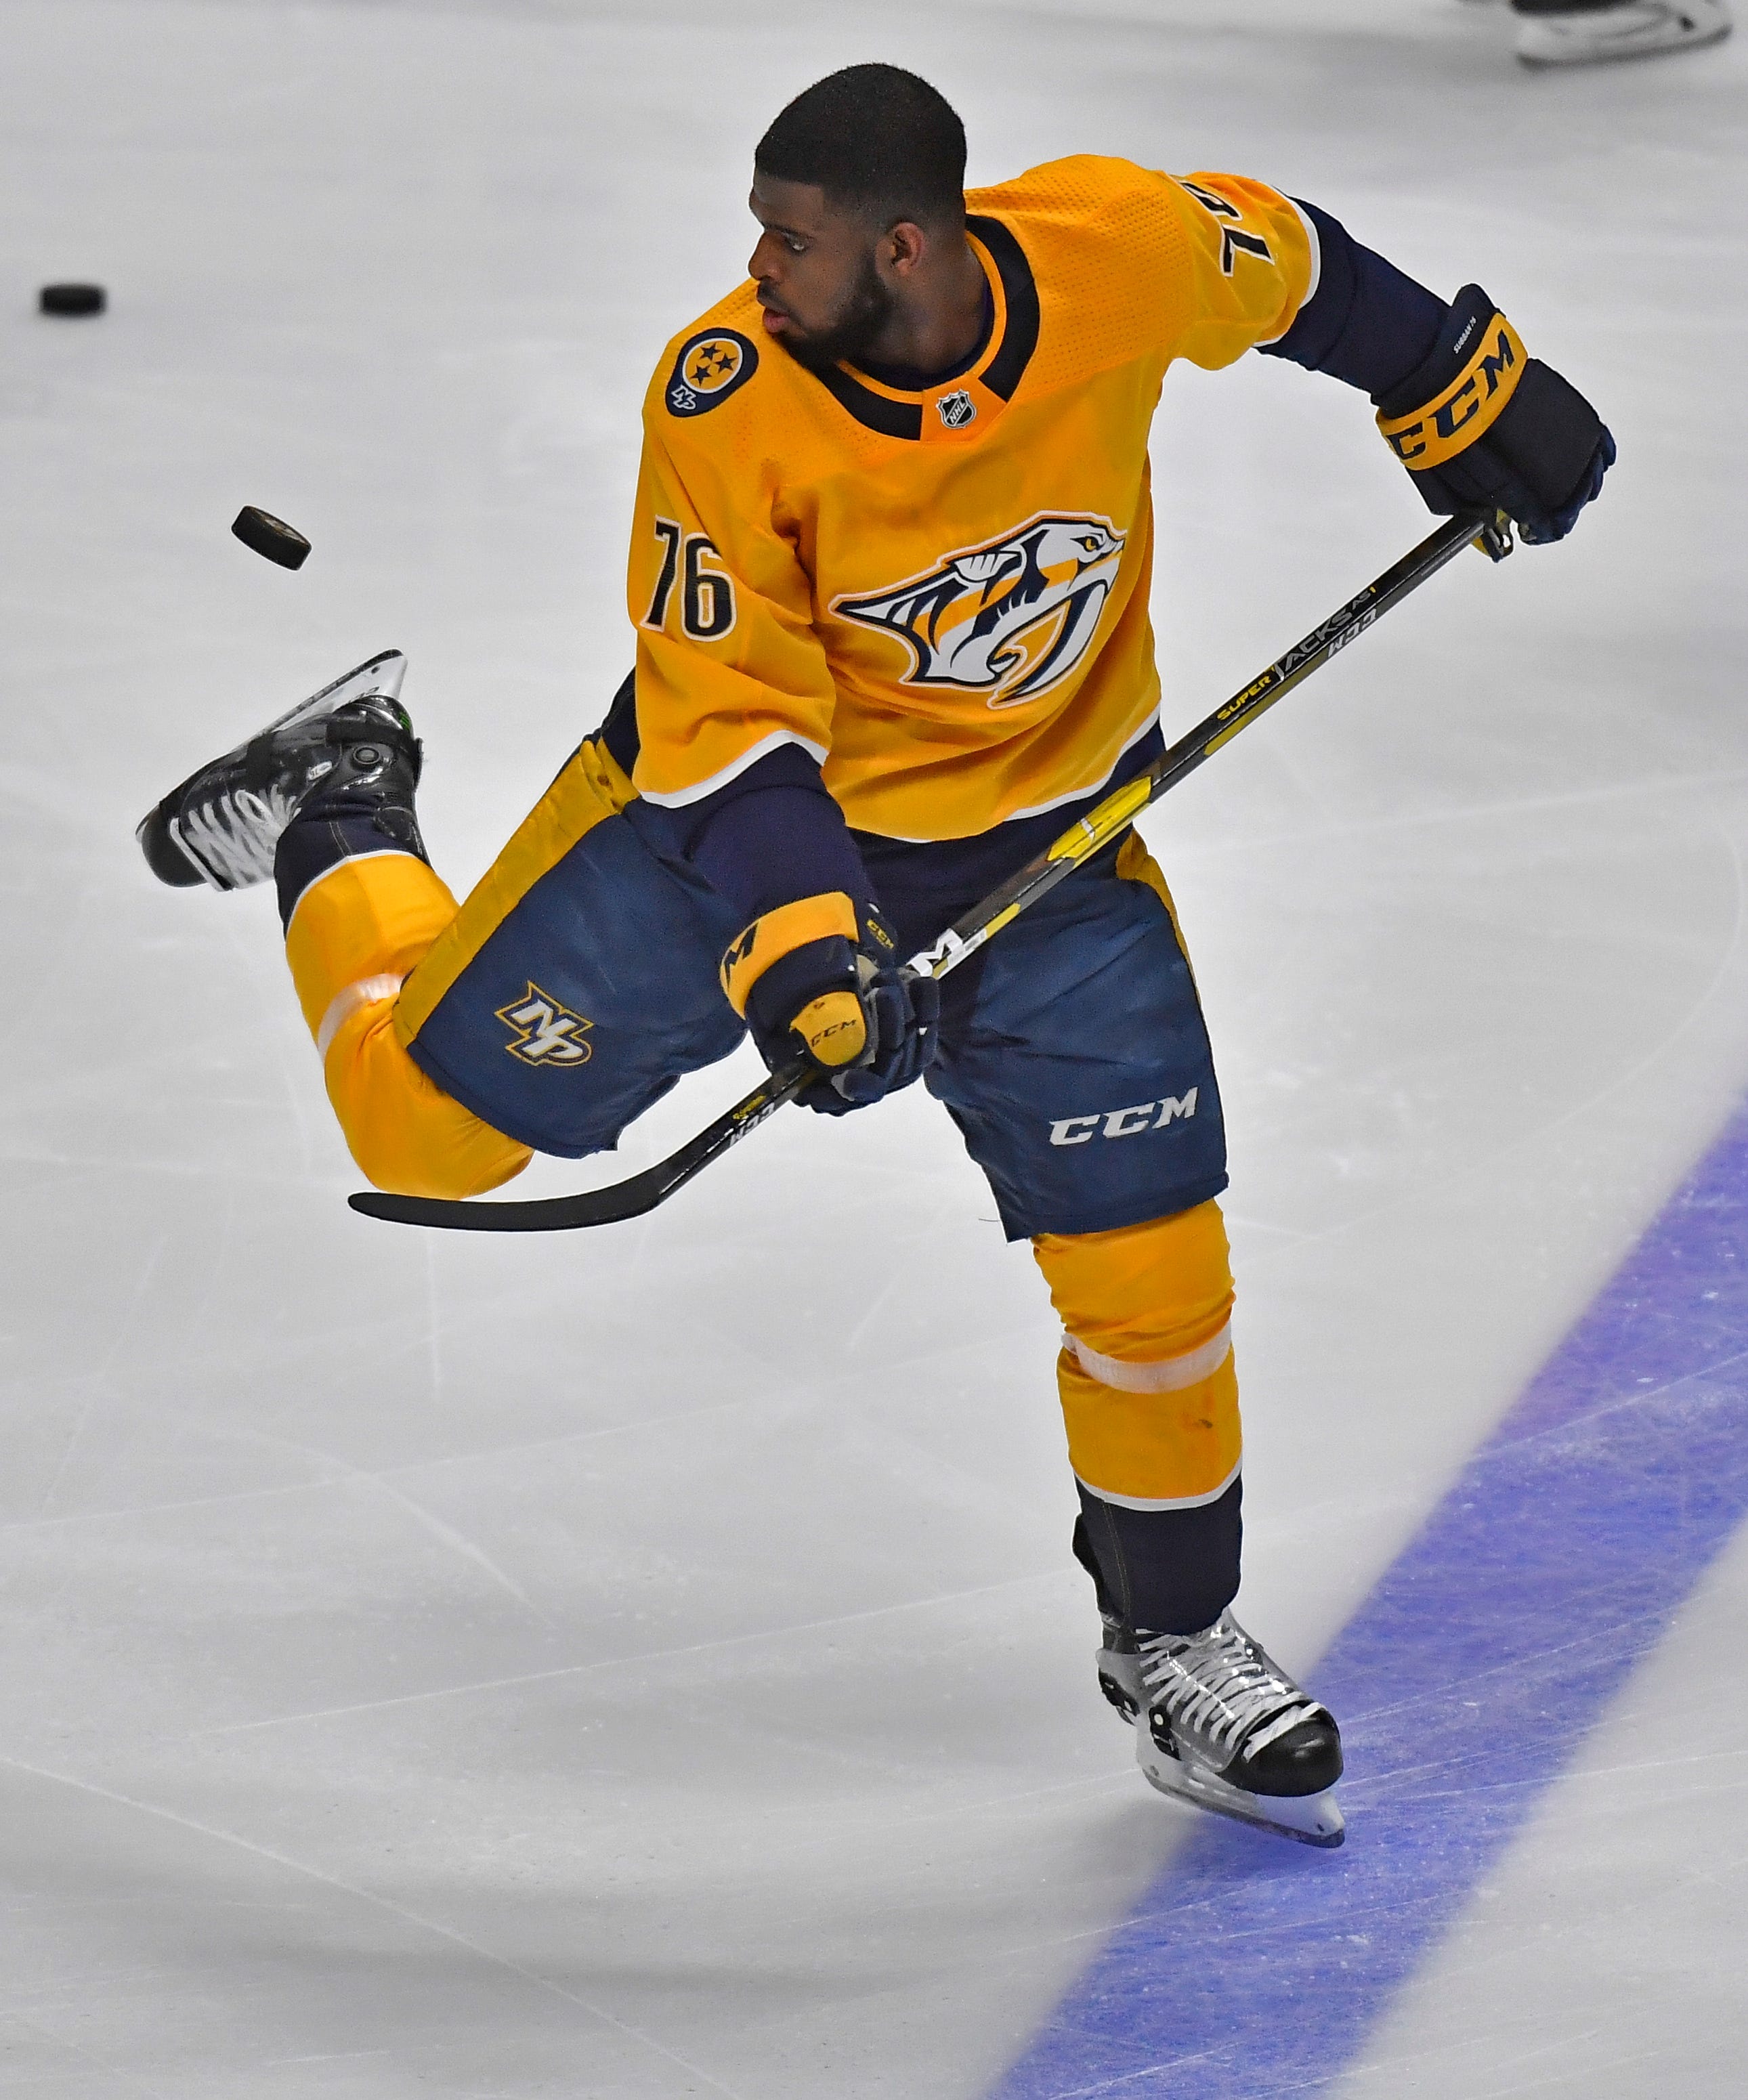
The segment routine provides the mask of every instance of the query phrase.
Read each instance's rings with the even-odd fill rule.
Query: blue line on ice
[[[1748,1508],[1748,1109],[1735,1118],[1344,1630],[1310,1680],[1343,1719],[1349,1756],[1346,1848],[1327,1854],[1212,1821],[1173,1861],[997,2088],[991,2100],[1052,2100],[1110,2093],[1123,2100],[1246,2100],[1326,2086],[1356,2058],[1376,2019],[1505,1851],[1635,1665],[1649,1652]]]

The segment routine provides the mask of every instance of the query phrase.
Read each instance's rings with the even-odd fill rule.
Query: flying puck
[[[300,567],[311,552],[311,543],[291,525],[255,506],[245,505],[239,513],[230,530],[245,545],[275,563],[293,571]]]
[[[68,317],[93,315],[104,311],[108,298],[104,289],[97,284],[63,283],[42,286],[39,293],[39,309],[43,314]]]

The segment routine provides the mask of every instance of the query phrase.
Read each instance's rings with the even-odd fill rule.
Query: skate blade
[[[368,695],[381,694],[394,700],[398,698],[407,667],[404,653],[391,649],[377,655],[297,704],[257,734],[264,735],[297,724],[305,718],[330,713]]]
[[[1670,36],[1619,37],[1607,41],[1548,42],[1517,50],[1518,64],[1530,70],[1555,70],[1584,64],[1608,64],[1708,47],[1729,36],[1732,24],[1728,22],[1702,33]]]
[[[1159,1791],[1198,1807],[1310,1846],[1332,1850],[1344,1842],[1344,1821],[1332,1790],[1304,1797],[1260,1796],[1232,1785],[1194,1765],[1159,1752],[1145,1730],[1137,1730],[1137,1761],[1145,1776]]]

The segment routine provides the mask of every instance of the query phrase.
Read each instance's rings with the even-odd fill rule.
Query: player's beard
[[[858,361],[872,347],[893,313],[896,302],[894,293],[882,282],[872,255],[865,255],[860,273],[836,318],[826,327],[799,333],[793,324],[777,338],[797,363],[815,373],[827,370],[841,360]]]

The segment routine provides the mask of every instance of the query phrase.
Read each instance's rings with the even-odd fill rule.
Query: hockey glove
[[[839,1115],[871,1103],[918,1079],[935,1055],[939,990],[932,978],[911,981],[899,976],[895,939],[881,914],[872,907],[859,911],[846,893],[832,892],[778,907],[755,921],[733,942],[722,960],[722,983],[731,1005],[745,1019],[767,1066],[775,1071],[804,1050],[823,1075],[797,1097],[819,1112]]]
[[[1448,514],[1471,506],[1506,510],[1530,545],[1556,541],[1570,531],[1583,506],[1595,497],[1616,455],[1613,440],[1587,399],[1556,371],[1527,355],[1516,332],[1480,287],[1470,284],[1459,293],[1432,352],[1418,368],[1388,394],[1375,397],[1379,427],[1434,512]]]

